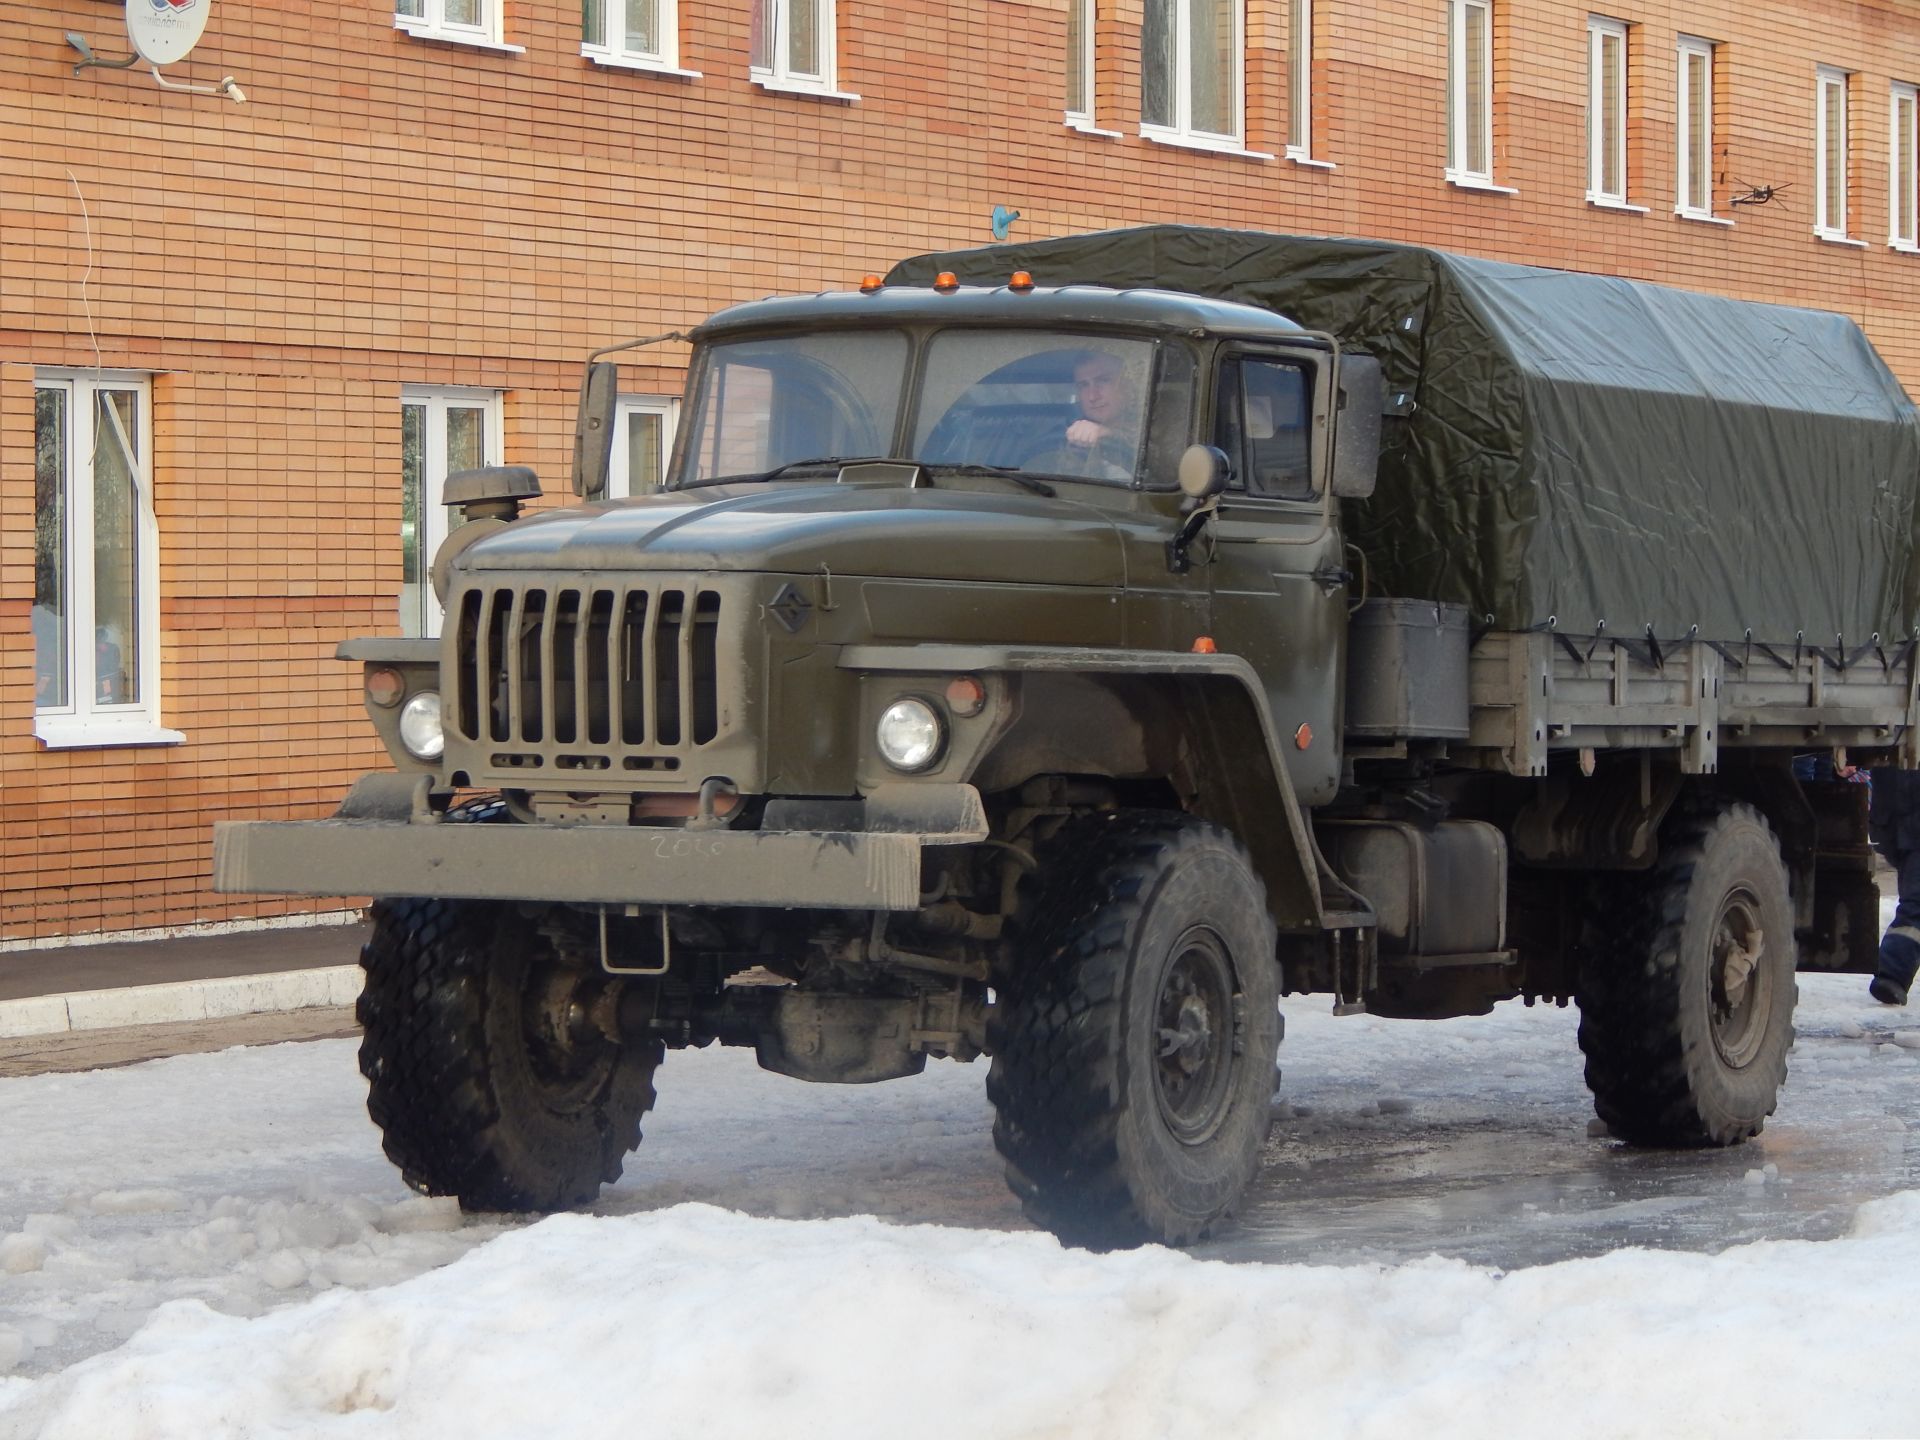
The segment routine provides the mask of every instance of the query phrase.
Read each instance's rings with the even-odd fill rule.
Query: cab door
[[[1248,346],[1225,348],[1216,361],[1211,440],[1229,457],[1229,480],[1212,525],[1212,635],[1220,651],[1245,657],[1262,679],[1295,791],[1303,804],[1326,803],[1339,787],[1348,586],[1342,543],[1328,492],[1330,419],[1334,394],[1332,354],[1324,351],[1280,351]]]

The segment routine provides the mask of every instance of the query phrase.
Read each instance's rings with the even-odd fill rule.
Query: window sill
[[[692,80],[703,79],[702,72],[681,68],[662,62],[620,55],[603,48],[582,45],[581,55],[597,66]]]
[[[1325,160],[1312,158],[1308,152],[1290,147],[1285,152],[1285,159],[1295,165],[1305,168],[1321,170],[1331,172],[1338,168],[1336,164]]]
[[[843,104],[857,104],[861,98],[857,93],[839,91],[823,85],[805,83],[779,78],[763,72],[750,72],[750,82],[763,90],[775,93],[803,96]]]
[[[508,44],[470,33],[453,32],[396,18],[394,28],[416,39],[506,54],[524,54],[527,47]]]
[[[1064,122],[1064,127],[1090,137],[1115,139],[1124,138],[1122,132],[1100,128],[1090,121],[1069,116]]]
[[[1461,172],[1448,171],[1445,176],[1446,182],[1454,187],[1477,192],[1510,196],[1515,196],[1520,193],[1517,188],[1497,185],[1488,178]]]
[[[1827,232],[1816,229],[1814,233],[1816,239],[1822,243],[1851,248],[1865,249],[1869,248],[1866,241],[1831,232]]]
[[[1151,130],[1143,126],[1139,133],[1148,142],[1173,148],[1191,150],[1262,162],[1271,162],[1277,158],[1274,154],[1246,149],[1239,143],[1231,140],[1182,135],[1172,132]]]
[[[1587,204],[1592,208],[1638,215],[1650,214],[1649,207],[1636,205],[1620,200],[1589,194],[1586,198]]]
[[[1920,243],[1904,240],[1889,240],[1888,249],[1895,253],[1910,255],[1920,255]]]
[[[1693,223],[1712,225],[1731,229],[1735,224],[1734,219],[1681,209],[1675,209],[1675,218]]]
[[[183,744],[187,736],[145,720],[80,719],[68,716],[36,716],[34,729],[36,737],[47,750],[59,749],[169,746]]]

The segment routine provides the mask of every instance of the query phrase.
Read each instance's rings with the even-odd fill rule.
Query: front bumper
[[[913,910],[921,905],[921,851],[928,846],[968,844],[986,838],[988,828],[978,792],[966,785],[887,786],[866,801],[866,828],[858,831],[749,831],[668,829],[590,825],[467,824],[387,818],[335,818],[306,822],[222,822],[214,827],[214,889],[219,892],[388,897],[408,896],[598,904],[650,904],[850,909]]]

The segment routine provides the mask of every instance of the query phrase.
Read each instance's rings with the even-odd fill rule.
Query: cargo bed
[[[1470,736],[1452,752],[1514,775],[1545,775],[1552,750],[1674,750],[1684,774],[1715,774],[1722,749],[1851,750],[1865,760],[1897,752],[1902,766],[1920,764],[1915,728],[1920,656],[1914,641],[1853,647],[1789,646],[1571,636],[1549,632],[1486,631],[1473,641],[1469,653]]]

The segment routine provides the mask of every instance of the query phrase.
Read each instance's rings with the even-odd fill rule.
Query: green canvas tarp
[[[1079,283],[1172,289],[1261,305],[1381,360],[1390,402],[1377,495],[1346,508],[1348,535],[1367,553],[1373,592],[1467,603],[1479,623],[1510,630],[1554,625],[1563,633],[1741,640],[1828,645],[1908,636],[1913,624],[1915,493],[1920,484],[1920,416],[1855,322],[1838,314],[1748,302],[1613,277],[1510,265],[1384,242],[1159,225],[916,257],[893,267],[888,283],[924,284],[945,269],[969,283],[1001,283],[1018,268],[1045,285]]]

